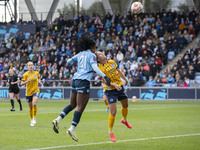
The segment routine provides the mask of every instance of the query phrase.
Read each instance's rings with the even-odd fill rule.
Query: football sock
[[[10,100],[12,108],[14,108],[14,100],[12,99]]]
[[[116,117],[111,114],[109,114],[109,133],[112,133],[114,123],[115,119],[115,118]]]
[[[76,126],[72,125],[71,126],[69,129],[69,130],[74,132],[75,131],[75,127]]]
[[[17,100],[21,108],[22,104],[21,106],[21,100],[19,99]]]
[[[61,119],[63,119],[69,112],[72,111],[72,108],[71,105],[66,106],[61,113],[61,112],[60,117],[57,118],[57,119],[60,119],[58,120],[60,122]],[[60,118],[61,117],[61,118]]]
[[[75,111],[74,113],[73,122],[72,120],[72,125],[76,127],[80,120],[82,113],[81,113],[77,111]]]
[[[34,106],[32,110],[33,110],[33,117],[36,117],[37,110],[37,106]]]
[[[104,101],[104,103],[108,108],[109,106],[108,101],[106,101],[108,100]]]
[[[121,107],[121,113],[123,117],[123,121],[127,121],[128,107],[127,108]]]
[[[30,108],[29,111],[29,113],[32,121],[33,118],[33,112]]]

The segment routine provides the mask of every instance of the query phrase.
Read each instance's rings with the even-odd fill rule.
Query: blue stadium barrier
[[[200,100],[200,88],[180,88],[168,87],[170,88],[164,87],[165,88],[157,87],[152,88],[140,87],[133,87],[127,90],[127,94],[129,99],[132,99],[133,96],[136,96],[137,99],[146,100]],[[70,89],[69,87],[65,87],[55,88],[47,87],[45,88],[40,88],[40,99],[69,99],[70,97]],[[90,98],[93,99],[102,99],[103,95],[103,91],[101,87],[92,87],[90,91]],[[9,93],[8,88],[1,88],[0,91],[0,98],[3,99],[8,99],[9,97]],[[20,97],[21,99],[25,99],[25,88],[20,88]]]

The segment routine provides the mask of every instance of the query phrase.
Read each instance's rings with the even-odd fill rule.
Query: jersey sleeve
[[[27,74],[25,72],[23,75],[23,79],[21,80],[26,81],[27,81]]]
[[[77,61],[78,57],[78,54],[76,55],[71,58],[72,60],[73,61]]]
[[[97,64],[97,62],[96,55],[91,55],[90,59],[90,63],[91,65],[96,64]]]

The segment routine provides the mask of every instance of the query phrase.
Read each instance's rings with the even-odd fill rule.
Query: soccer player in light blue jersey
[[[102,76],[107,85],[110,85],[110,81],[111,79],[109,78],[103,73],[101,71],[97,66],[96,55],[94,54],[96,50],[96,44],[94,40],[90,39],[88,35],[83,33],[78,42],[78,46],[80,50],[83,50],[68,60],[67,63],[72,64],[73,62],[77,62],[78,64],[77,72],[74,75],[71,81],[71,87],[70,104],[64,108],[60,115],[59,115],[57,119],[53,120],[52,125],[53,123],[53,130],[57,133],[59,133],[59,124],[62,119],[70,112],[75,108],[76,108],[71,126],[67,131],[67,132],[71,137],[73,140],[78,141],[78,140],[75,134],[75,128],[78,124],[80,120],[82,114],[89,100],[90,84],[91,79],[93,75],[94,71],[101,76]]]

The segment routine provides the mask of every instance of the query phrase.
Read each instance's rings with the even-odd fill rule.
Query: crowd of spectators
[[[27,70],[25,63],[30,60],[32,60],[35,66],[35,70],[39,71],[44,86],[70,86],[70,80],[76,71],[76,64],[70,65],[66,63],[67,60],[79,52],[76,46],[77,41],[82,33],[87,32],[91,38],[95,40],[97,49],[104,52],[108,59],[113,59],[117,63],[119,68],[126,76],[131,86],[140,86],[145,84],[148,86],[154,86],[163,83],[174,83],[179,81],[178,77],[186,80],[185,76],[191,80],[194,76],[194,72],[199,70],[195,68],[195,64],[199,63],[200,54],[199,42],[197,42],[197,46],[187,52],[184,57],[180,59],[174,67],[167,70],[168,72],[160,72],[163,66],[167,65],[168,61],[172,59],[176,54],[181,52],[182,49],[198,35],[200,28],[200,11],[182,12],[159,10],[155,12],[142,13],[138,15],[132,14],[128,12],[124,14],[115,13],[112,15],[108,12],[104,17],[94,12],[92,16],[79,14],[72,19],[69,18],[61,14],[53,23],[48,23],[45,25],[37,27],[35,35],[31,35],[27,38],[22,32],[11,34],[6,40],[0,42],[0,80],[5,80],[9,68],[14,68],[17,74],[22,78],[23,73]],[[92,86],[101,86],[100,77],[96,74],[94,74]],[[5,86],[5,83],[1,82],[0,86]],[[169,54],[173,53],[172,58]],[[22,23],[21,19],[18,23]],[[59,82],[54,81],[59,79]]]

